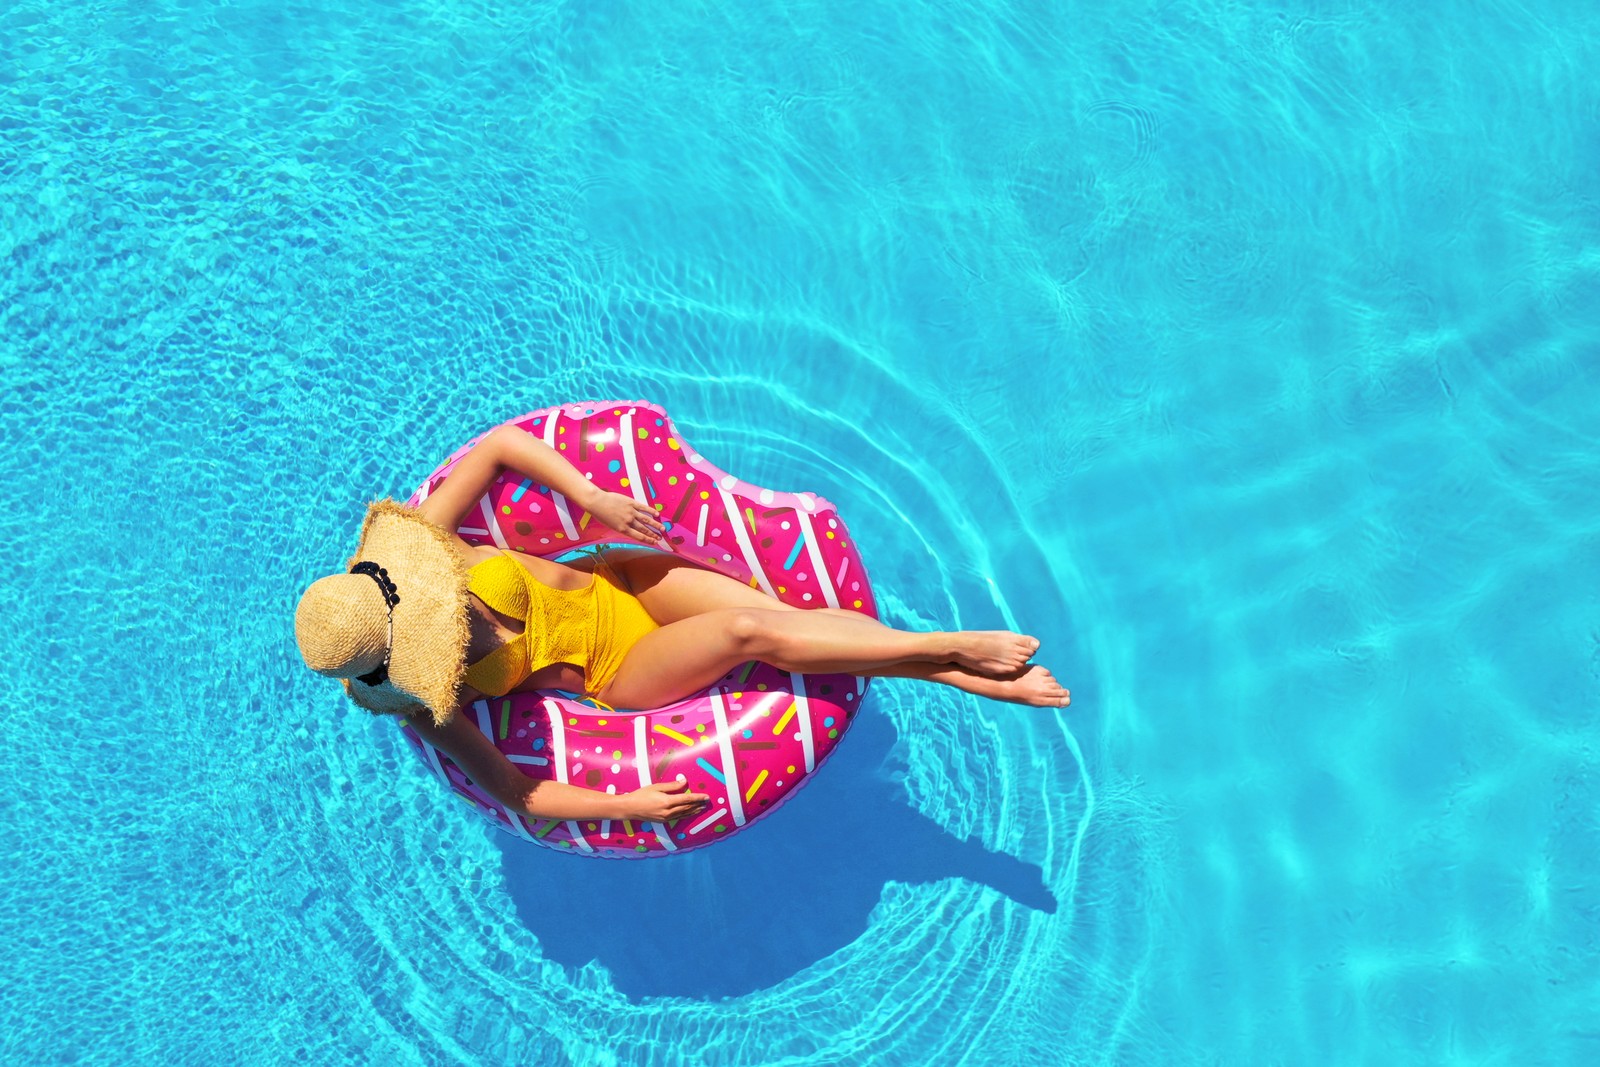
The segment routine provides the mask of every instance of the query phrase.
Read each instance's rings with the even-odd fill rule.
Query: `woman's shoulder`
[[[470,569],[485,564],[493,563],[501,567],[532,571],[537,574],[539,568],[550,566],[547,560],[531,559],[521,552],[501,549],[493,545],[472,545],[462,540],[458,546],[464,560]]]
[[[502,554],[499,549],[493,546],[472,545],[458,537],[456,547],[467,564],[471,567],[488,560],[499,558]]]

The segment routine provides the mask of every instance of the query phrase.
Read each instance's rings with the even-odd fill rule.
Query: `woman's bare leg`
[[[670,623],[640,638],[628,652],[617,674],[598,698],[619,707],[654,707],[682,698],[714,682],[737,664],[753,659],[796,673],[843,673],[871,676],[919,663],[946,664],[960,655],[1006,666],[1000,673],[1021,673],[1036,641],[1005,632],[911,633],[879,625],[870,626],[814,611],[755,610],[736,608],[709,611]]]
[[[860,673],[910,660],[933,660],[948,654],[948,634],[910,634],[885,628],[886,637],[867,641],[863,628],[844,620],[816,617],[810,612],[734,608],[708,611],[667,624],[641,637],[627,653],[617,674],[599,695],[601,701],[623,707],[653,707],[679,699],[712,683],[738,664],[755,658],[782,669],[803,673]]]
[[[829,608],[797,609],[738,581],[660,552],[619,549],[607,553],[607,560],[622,577],[651,617],[664,626],[713,611],[740,608],[762,611],[779,611],[807,616],[810,624],[800,629],[817,635],[817,639],[892,646],[899,632],[855,611]],[[1005,674],[1019,669],[1039,647],[1037,639],[1004,631],[964,631],[953,635],[945,662],[953,662],[983,673]],[[813,669],[827,673],[835,668],[821,667]],[[839,630],[840,624],[860,629]]]

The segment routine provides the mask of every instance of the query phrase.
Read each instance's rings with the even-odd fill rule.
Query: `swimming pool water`
[[[1,768],[9,787],[0,833],[0,1061],[24,1063],[916,1064],[1589,1063],[1597,1052],[1597,465],[1600,281],[1595,8],[1556,0],[1453,12],[1322,3],[576,5],[551,3],[53,4],[24,0],[0,8],[0,462],[6,480]],[[891,622],[917,628],[1014,625],[1037,635],[1075,702],[1061,715],[883,681],[835,763],[767,825],[712,850],[655,864],[589,864],[514,847],[441,792],[395,736],[299,666],[289,622],[299,590],[348,554],[364,500],[408,492],[442,455],[488,424],[558,399],[654,399],[712,461],[758,484],[823,492],[849,517]]]

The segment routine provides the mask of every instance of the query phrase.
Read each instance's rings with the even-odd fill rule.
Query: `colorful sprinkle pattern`
[[[607,712],[555,692],[517,693],[476,703],[472,709],[480,730],[524,773],[610,793],[625,793],[652,782],[677,779],[712,797],[704,813],[671,824],[530,819],[504,809],[407,726],[402,732],[424,761],[459,795],[502,830],[556,850],[608,858],[639,858],[688,851],[725,838],[783,803],[831,755],[862,702],[867,680],[846,675],[795,675],[752,661],[736,668],[707,690],[667,707],[641,712]],[[877,618],[876,604],[858,550],[832,504],[814,494],[777,492],[751,485],[721,471],[685,444],[662,408],[640,401],[565,404],[518,417],[511,422],[550,444],[597,485],[653,507],[668,526],[667,536],[674,554],[747,583],[797,607],[846,607]],[[509,472],[494,485],[457,531],[465,540],[551,557],[591,544],[642,544],[608,529],[546,487]],[[477,437],[435,470],[410,500],[414,507],[439,485]]]

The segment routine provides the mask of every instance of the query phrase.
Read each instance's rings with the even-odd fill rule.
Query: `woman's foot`
[[[1041,645],[1034,637],[1006,631],[961,631],[950,635],[953,642],[951,661],[981,674],[999,677],[1020,671]]]
[[[1005,676],[997,677],[982,674],[951,664],[920,661],[906,661],[875,672],[874,676],[912,678],[951,686],[983,697],[1037,707],[1064,707],[1070,704],[1070,692],[1056,681],[1049,670],[1041,666],[1026,666]]]
[[[950,668],[928,679],[943,682],[975,694],[993,699],[1037,707],[1064,707],[1070,705],[1070,691],[1063,687],[1045,667],[1034,665],[1005,677],[993,677],[972,673],[960,668]]]

